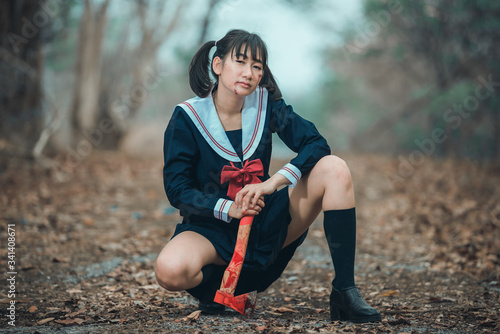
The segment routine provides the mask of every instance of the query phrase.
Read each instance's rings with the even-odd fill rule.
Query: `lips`
[[[245,88],[249,88],[251,87],[250,83],[244,82],[239,82],[235,83],[237,84],[244,87]]]

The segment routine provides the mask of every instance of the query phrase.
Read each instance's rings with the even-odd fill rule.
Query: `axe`
[[[247,248],[248,241],[254,217],[255,216],[244,216],[240,220],[235,248],[231,261],[225,271],[220,288],[216,293],[214,300],[215,302],[231,308],[246,316],[251,316],[254,312],[257,295],[257,291],[253,291],[239,296],[234,296],[235,289],[240,275]],[[260,183],[261,181],[257,176],[263,176],[263,166],[260,159],[256,159],[252,161],[246,161],[242,169],[238,169],[231,161],[231,166],[224,166],[221,175],[221,183],[229,181],[228,195],[233,201],[237,193],[245,184]]]
[[[254,216],[245,216],[240,220],[234,254],[230,262],[224,273],[223,279],[219,290],[217,290],[214,300],[215,302],[231,308],[248,317],[252,315],[254,311],[257,295],[257,291],[255,291],[237,296],[234,296],[234,294],[241,271],[246,252],[250,232]]]

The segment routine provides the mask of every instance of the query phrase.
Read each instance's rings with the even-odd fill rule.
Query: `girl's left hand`
[[[274,192],[276,188],[268,180],[262,183],[250,184],[247,185],[238,192],[236,196],[234,201],[237,206],[242,208],[243,210],[252,209],[256,206],[259,199],[263,199],[263,196]]]

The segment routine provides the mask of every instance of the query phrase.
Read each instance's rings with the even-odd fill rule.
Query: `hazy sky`
[[[236,28],[245,29],[259,34],[267,44],[269,53],[269,64],[283,91],[288,94],[300,94],[307,87],[315,84],[323,71],[320,51],[327,45],[334,45],[339,42],[339,38],[329,29],[324,28],[325,23],[336,31],[340,31],[344,25],[358,25],[361,14],[361,0],[344,1],[340,0],[316,0],[324,4],[319,11],[308,15],[302,10],[288,6],[281,0],[255,0],[249,1],[241,0],[226,1],[217,8],[209,32],[208,40],[222,38],[228,30]],[[188,27],[198,25],[206,9],[208,0],[195,0],[189,9],[186,20],[177,36],[177,41],[184,41],[191,38],[199,38],[199,24],[196,30]]]

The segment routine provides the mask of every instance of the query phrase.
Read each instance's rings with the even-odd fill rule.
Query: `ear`
[[[223,62],[221,58],[217,56],[217,57],[214,58],[212,65],[213,71],[218,75],[220,75],[222,71],[222,68]]]

